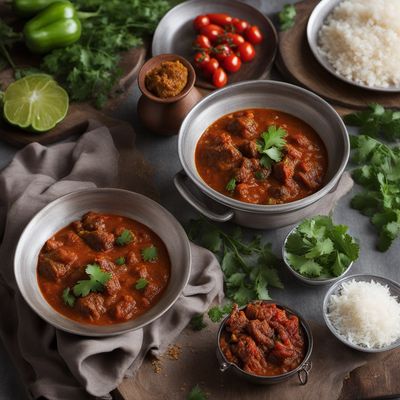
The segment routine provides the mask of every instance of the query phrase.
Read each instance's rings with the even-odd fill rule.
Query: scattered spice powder
[[[159,374],[161,372],[162,368],[161,360],[155,359],[151,362],[153,369],[154,373]]]
[[[181,353],[181,347],[178,345],[170,345],[167,350],[165,354],[169,359],[174,360],[178,360]]]

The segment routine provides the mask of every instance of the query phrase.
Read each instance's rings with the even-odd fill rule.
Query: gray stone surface
[[[182,222],[198,215],[184,201],[179,195],[173,186],[172,179],[175,173],[181,169],[177,150],[177,137],[161,137],[147,132],[137,123],[136,108],[137,100],[140,94],[136,85],[126,102],[113,114],[117,117],[131,122],[137,133],[137,146],[147,160],[154,166],[155,174],[155,182],[160,194],[161,203],[168,209]],[[351,273],[372,273],[388,277],[400,282],[400,270],[399,266],[400,244],[399,239],[387,253],[381,253],[375,250],[376,235],[368,219],[349,207],[349,200],[357,189],[357,185],[351,193],[341,199],[334,212],[334,218],[336,222],[348,225],[351,233],[360,240],[361,254],[359,259],[352,268]],[[281,274],[285,286],[284,290],[271,290],[272,297],[286,303],[299,311],[307,318],[322,322],[322,300],[327,288],[323,287],[309,287],[303,286],[282,270]],[[0,343],[0,399],[26,399],[25,395],[16,373],[5,350]],[[288,2],[280,0],[247,0],[246,2],[255,6],[265,13],[271,15],[280,9],[282,5]],[[276,252],[280,253],[281,248],[284,237],[291,228],[287,227],[273,231],[267,231],[263,232],[264,239],[271,242]],[[11,159],[16,149],[0,141],[0,168],[6,166]],[[279,79],[278,73],[274,72],[273,78]]]

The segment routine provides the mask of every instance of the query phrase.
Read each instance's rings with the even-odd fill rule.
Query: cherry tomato
[[[211,45],[210,41],[208,37],[204,35],[197,35],[197,36],[194,42],[193,41],[193,46],[195,49],[199,49],[207,51],[207,50],[210,51],[211,49]]]
[[[217,25],[213,24],[210,24],[203,27],[202,27],[200,31],[202,35],[204,35],[208,38],[209,38],[211,42],[212,42],[216,41],[219,36],[224,33],[224,32],[223,28]]]
[[[210,57],[208,53],[204,52],[197,52],[194,57],[194,61],[196,66],[201,69],[203,68],[204,64],[208,63],[210,61]]]
[[[255,57],[256,53],[256,52],[252,44],[248,42],[245,42],[238,47],[238,53],[240,57],[243,62],[248,62],[252,60]]]
[[[203,27],[210,24],[210,19],[205,15],[200,15],[195,18],[193,23],[195,30],[200,31],[202,27]]]
[[[250,26],[245,32],[245,36],[248,41],[254,45],[256,45],[262,42],[263,40],[263,36],[260,30],[257,26]]]
[[[204,75],[207,77],[212,77],[213,73],[219,68],[219,62],[215,58],[211,58],[207,63],[203,64],[203,67],[202,67]]]
[[[218,45],[212,49],[212,53],[217,60],[221,62],[227,57],[232,54],[232,51],[230,47],[226,44],[220,44]]]
[[[232,21],[232,17],[226,14],[218,13],[220,14],[207,14],[207,16],[213,25],[214,24],[222,26],[230,24]]]
[[[234,18],[232,21],[232,25],[234,29],[234,33],[235,32],[239,34],[243,33],[250,25],[249,24],[247,21],[238,19],[239,18]]]
[[[221,68],[217,68],[214,72],[212,76],[212,83],[215,87],[220,88],[226,85],[227,84],[228,78],[226,72]]]
[[[224,43],[228,44],[228,46],[232,47],[236,47],[245,42],[245,40],[241,35],[234,33],[228,32],[218,37],[217,42],[220,43]]]
[[[229,72],[237,72],[240,68],[242,63],[240,59],[237,55],[233,54],[230,55],[224,59],[223,63],[223,67]]]

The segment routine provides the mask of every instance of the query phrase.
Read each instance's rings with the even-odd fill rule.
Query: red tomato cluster
[[[227,72],[232,73],[236,72],[241,68],[242,62],[249,62],[253,60],[256,54],[255,45],[260,44],[263,40],[263,36],[260,30],[257,26],[251,26],[247,21],[232,17],[226,14],[209,14],[197,16],[194,20],[194,28],[198,33],[192,47],[197,51],[194,57],[194,63],[202,72],[205,77],[210,80],[215,87],[220,88],[226,85],[228,81],[228,77]]]

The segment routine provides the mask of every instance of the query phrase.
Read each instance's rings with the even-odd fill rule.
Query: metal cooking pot
[[[334,191],[349,159],[350,145],[348,133],[342,120],[335,110],[323,99],[309,91],[293,85],[275,81],[261,80],[238,83],[216,91],[206,97],[193,108],[183,121],[179,134],[178,151],[183,170],[175,176],[174,181],[177,190],[196,210],[213,221],[224,222],[231,220],[243,226],[261,229],[270,229],[289,225],[317,213],[322,198],[329,193]],[[195,150],[198,141],[208,126],[221,117],[229,113],[250,108],[269,108],[279,110],[295,116],[309,124],[319,135],[325,144],[328,154],[328,167],[324,186],[314,194],[299,200],[288,203],[275,205],[261,205],[242,202],[226,196],[214,190],[205,183],[197,171],[195,163]],[[194,184],[195,191],[190,187],[190,183]],[[214,210],[217,204],[219,210]]]

